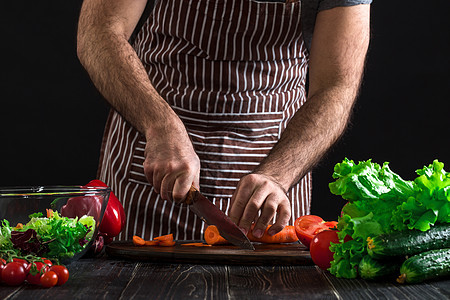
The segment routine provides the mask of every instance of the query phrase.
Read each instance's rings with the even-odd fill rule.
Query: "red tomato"
[[[16,262],[21,263],[24,268],[26,274],[28,274],[30,270],[31,266],[31,264],[26,260],[18,258],[13,258],[13,261]]]
[[[52,261],[46,258],[43,257],[41,258],[43,261],[45,265],[46,263],[47,267],[51,267],[53,263],[52,262]]]
[[[40,262],[34,262],[31,264],[31,268],[30,271],[27,276],[26,279],[28,283],[36,285],[40,285],[40,279],[43,273],[47,272],[49,267],[44,263]]]
[[[50,268],[50,271],[52,271],[56,273],[58,277],[58,280],[57,285],[62,285],[68,280],[69,276],[69,272],[68,270],[65,266],[61,265],[55,265]]]
[[[295,227],[296,233],[301,243],[310,249],[310,244],[315,235],[322,231],[335,227],[338,223],[335,221],[325,222],[321,217],[313,215],[306,215],[300,217],[296,219],[295,223]]]
[[[44,287],[48,288],[52,287],[56,285],[58,281],[58,277],[57,274],[53,271],[48,271],[42,275],[40,279],[41,285]]]
[[[2,279],[7,285],[16,286],[21,284],[25,281],[26,275],[25,269],[21,263],[12,261],[14,262],[7,263],[5,267],[3,268],[2,273]]]
[[[106,209],[101,223],[99,229],[100,235],[104,235],[111,238],[117,236],[125,225],[125,213],[122,205],[116,196],[111,192],[109,197],[108,204]],[[92,180],[85,186],[92,187],[108,187],[105,183],[99,180]],[[104,240],[109,240],[108,238]]]
[[[0,283],[2,280],[2,271],[6,265],[6,260],[2,259],[0,259]]]
[[[331,242],[335,243],[339,243],[339,239],[336,230],[324,230],[319,233],[315,236],[311,242],[310,247],[310,254],[312,259],[314,263],[322,269],[326,270],[330,268],[330,264],[333,259],[333,252],[331,252],[329,248],[330,248]]]

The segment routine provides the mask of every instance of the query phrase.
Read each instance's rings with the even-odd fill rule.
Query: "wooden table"
[[[394,282],[369,282],[362,280],[339,279],[311,265],[295,266],[258,266],[182,264],[158,263],[117,259],[103,258],[83,258],[69,265],[70,279],[65,285],[48,289],[25,284],[18,287],[0,286],[0,299],[109,299],[259,299],[407,299],[450,299],[450,279],[413,285],[401,285]]]

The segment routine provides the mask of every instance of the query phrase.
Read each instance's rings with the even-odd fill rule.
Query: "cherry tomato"
[[[2,280],[2,271],[6,265],[6,260],[2,259],[0,259],[0,283]]]
[[[301,243],[310,249],[310,244],[315,235],[322,231],[333,228],[337,225],[336,221],[325,222],[321,217],[313,215],[305,215],[297,218],[294,224],[295,226],[296,233]]]
[[[334,243],[339,243],[339,239],[336,230],[325,230],[320,232],[315,236],[311,242],[310,247],[310,254],[312,259],[314,263],[322,269],[326,270],[330,268],[330,264],[333,259],[333,252],[329,249],[332,241]]]
[[[40,285],[40,279],[43,273],[47,272],[49,267],[44,263],[40,262],[34,262],[31,264],[31,268],[30,271],[27,276],[26,279],[28,283],[36,285]]]
[[[40,279],[41,285],[44,287],[48,288],[52,287],[56,285],[58,281],[58,277],[57,274],[53,271],[48,271],[42,275]]]
[[[47,267],[51,267],[53,265],[52,261],[46,258],[42,257],[42,259],[45,265],[46,263]]]
[[[24,268],[26,274],[28,274],[30,270],[31,265],[30,264],[27,260],[22,259],[18,258],[13,258],[13,261],[16,262],[21,263]]]
[[[69,276],[69,272],[68,270],[65,266],[61,265],[55,265],[50,268],[50,271],[52,271],[56,273],[58,277],[58,280],[57,285],[62,285],[68,280]]]
[[[26,275],[25,269],[21,263],[12,261],[14,262],[7,263],[5,267],[3,268],[2,273],[2,280],[8,285],[14,286],[22,284],[25,281]]]

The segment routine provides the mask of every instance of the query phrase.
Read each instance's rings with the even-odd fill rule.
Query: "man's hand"
[[[148,181],[161,196],[165,200],[170,200],[179,203],[183,202],[192,184],[198,187],[199,185],[200,161],[183,126],[170,126],[164,130],[147,138],[145,153],[144,171]]]
[[[252,231],[253,235],[258,238],[262,236],[267,227],[276,215],[276,221],[271,227],[268,234],[273,235],[282,230],[287,224],[291,216],[290,205],[289,201],[283,188],[272,178],[262,174],[253,173],[243,177],[240,181],[235,192],[232,197],[231,202],[231,207],[229,215],[232,220],[246,233],[250,230],[252,223],[255,222],[255,225]],[[261,213],[258,217],[259,211]]]

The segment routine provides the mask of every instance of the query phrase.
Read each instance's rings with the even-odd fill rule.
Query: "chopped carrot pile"
[[[173,234],[167,234],[169,235],[165,235],[157,237],[156,237],[152,240],[146,240],[138,236],[133,236],[133,244],[136,246],[161,246],[170,247],[175,245],[176,243],[173,239]]]
[[[270,243],[290,243],[298,241],[294,226],[287,226],[280,232],[272,236],[268,235],[268,230],[271,225],[269,225],[261,238],[254,237],[251,231],[247,234],[247,236],[251,242]],[[214,245],[231,244],[226,239],[221,236],[216,226],[212,225],[205,228],[204,239],[206,243],[201,242],[185,243],[179,245],[189,247],[208,247]],[[173,238],[173,233],[156,237],[152,240],[146,240],[138,236],[133,236],[133,244],[136,246],[159,246],[170,247],[175,246],[176,243]]]

